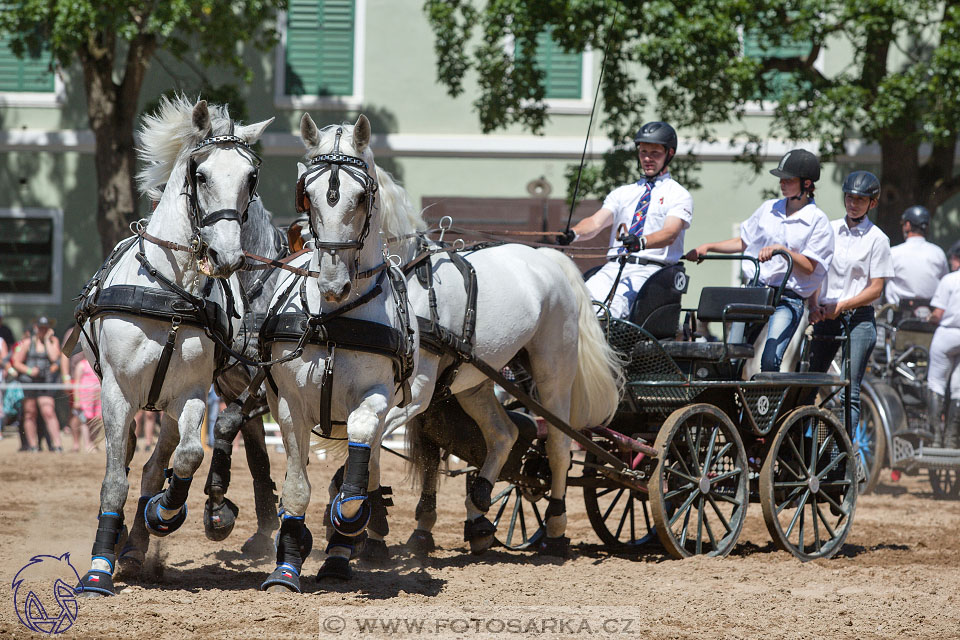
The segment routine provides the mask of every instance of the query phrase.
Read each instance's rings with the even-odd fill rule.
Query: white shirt
[[[821,289],[820,304],[832,303],[852,298],[865,290],[872,278],[891,278],[894,274],[888,237],[867,218],[851,229],[846,225],[846,217],[830,222],[835,234],[834,258]]]
[[[911,236],[902,243],[891,248],[894,271],[894,276],[886,285],[885,293],[887,302],[895,304],[906,298],[931,298],[942,279],[949,271],[946,257],[944,251],[936,245],[927,241],[922,236]]]
[[[832,262],[835,242],[834,232],[825,213],[812,201],[789,217],[786,212],[786,198],[765,201],[741,227],[740,236],[746,247],[744,254],[757,257],[761,249],[770,245],[779,244],[810,259],[816,265],[812,274],[801,274],[794,268],[785,287],[805,298],[812,296],[820,286]],[[782,281],[787,269],[787,261],[779,255],[760,265],[760,283],[777,287]],[[755,263],[744,260],[744,270],[751,279],[755,270]]]
[[[960,271],[947,274],[941,279],[933,295],[930,306],[945,310],[939,323],[939,327],[955,327],[960,328]]]
[[[642,234],[646,235],[662,229],[667,217],[676,217],[683,221],[683,228],[674,242],[666,247],[641,251],[631,254],[647,259],[669,264],[678,263],[683,254],[684,233],[692,221],[693,209],[693,201],[690,193],[666,173],[655,178],[651,193],[651,200],[644,223]],[[603,208],[613,212],[613,223],[610,236],[608,257],[619,256],[617,248],[623,244],[618,241],[619,229],[622,224],[629,230],[638,204],[646,189],[645,185],[647,181],[645,178],[637,182],[621,186],[610,193],[604,201]]]

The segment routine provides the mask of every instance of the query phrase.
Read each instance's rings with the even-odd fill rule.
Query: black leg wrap
[[[92,569],[85,574],[75,588],[75,592],[79,595],[91,596],[102,595],[108,596],[115,595],[115,589],[112,576],[116,561],[117,549],[123,529],[123,519],[122,515],[111,513],[104,513],[99,516],[99,522],[92,550],[92,558],[106,560],[110,566],[110,571],[96,570]]]
[[[160,501],[160,505],[165,509],[175,509],[184,506],[188,495],[190,486],[192,482],[192,478],[181,478],[171,471],[169,484]]]
[[[279,525],[277,514],[277,508],[278,498],[275,492],[276,488],[275,484],[271,481],[264,483],[254,481],[254,495],[256,512],[258,525],[258,529],[271,531],[277,529]]]
[[[436,493],[427,494],[425,493],[421,495],[415,510],[415,518],[418,522],[422,517],[424,513],[436,513]]]
[[[361,496],[366,497],[369,474],[369,463],[371,452],[368,446],[350,443],[348,450],[348,456],[340,492],[346,498]]]
[[[388,486],[381,486],[376,490],[369,493],[369,501],[371,509],[371,516],[368,526],[371,531],[377,534],[383,539],[389,534],[388,513],[388,508],[393,506],[392,493],[392,488]]]
[[[312,549],[312,535],[304,523],[303,518],[289,517],[284,518],[277,536],[277,567],[261,586],[261,590],[266,590],[273,586],[279,586],[300,593],[300,573],[303,561],[309,554]]]
[[[471,483],[469,491],[470,498],[476,508],[482,512],[488,511],[491,504],[491,497],[493,486],[491,482],[481,476],[477,476]]]
[[[331,579],[344,581],[349,580],[352,576],[352,570],[349,565],[349,559],[337,556],[328,556],[325,560],[320,569],[316,578],[318,582],[322,581],[326,579]]]
[[[544,516],[544,520],[548,520],[550,517],[563,515],[566,511],[565,502],[565,497],[561,498],[552,498],[548,498],[548,505]]]
[[[215,440],[212,453],[211,464],[208,474],[204,492],[209,496],[211,487],[217,487],[225,493],[227,491],[230,481],[230,472],[232,461],[232,444],[223,442],[219,440]]]
[[[464,524],[464,540],[468,542],[475,539],[493,535],[496,531],[496,527],[486,517],[481,515],[474,520],[467,520]]]

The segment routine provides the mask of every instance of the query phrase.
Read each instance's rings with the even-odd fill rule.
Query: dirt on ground
[[[409,487],[401,461],[385,455],[384,483],[395,487],[387,542],[395,560],[381,569],[356,565],[351,583],[317,584],[315,577],[322,560],[322,512],[334,463],[311,461],[314,496],[306,521],[318,540],[303,567],[303,594],[266,593],[258,590],[275,561],[245,559],[239,547],[256,529],[251,479],[242,452],[234,456],[233,483],[228,494],[241,508],[236,530],[223,543],[204,538],[202,518],[208,455],[193,484],[185,526],[167,538],[152,538],[147,569],[139,580],[117,583],[117,597],[81,599],[75,621],[61,636],[84,638],[323,638],[329,637],[458,638],[519,637],[759,638],[958,638],[960,629],[960,502],[935,500],[925,474],[892,482],[888,470],[877,493],[860,498],[852,531],[837,557],[805,564],[772,546],[758,505],[751,505],[740,541],[729,557],[674,560],[654,544],[633,554],[613,554],[601,544],[586,518],[580,488],[571,488],[567,498],[572,557],[563,562],[501,547],[472,557],[463,539],[463,480],[450,478],[441,484],[436,539],[439,549],[424,561],[410,555],[402,545],[412,531],[417,496]],[[68,554],[80,576],[89,568],[105,454],[19,453],[16,437],[0,441],[0,638],[38,637],[18,620],[12,582],[33,556]],[[140,450],[133,461],[126,519],[131,524],[139,490],[140,470],[148,455]],[[272,474],[279,486],[285,467],[283,455],[271,451]],[[40,594],[48,615],[56,615],[54,598]]]

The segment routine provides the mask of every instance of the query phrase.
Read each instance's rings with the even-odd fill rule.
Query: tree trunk
[[[909,136],[905,132],[904,135],[886,136],[880,140],[882,158],[881,163],[881,178],[882,190],[876,219],[879,227],[889,238],[892,244],[897,244],[902,241],[902,233],[900,227],[900,217],[904,210],[910,206],[924,202],[918,190],[920,183],[919,143],[908,140]]]

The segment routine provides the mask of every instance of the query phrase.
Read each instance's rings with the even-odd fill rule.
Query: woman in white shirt
[[[960,271],[955,270],[942,278],[929,305],[933,308],[929,321],[938,324],[931,343],[927,376],[928,414],[934,429],[935,445],[953,449],[960,447]],[[941,421],[946,393],[947,380],[951,381],[951,401],[947,413],[946,427]]]
[[[787,260],[772,253],[777,250],[787,251],[793,259],[793,268],[774,313],[767,323],[768,332],[761,358],[761,371],[779,371],[785,351],[802,318],[804,301],[817,291],[831,263],[834,249],[834,234],[826,214],[818,208],[814,200],[814,184],[820,175],[819,162],[814,154],[804,150],[794,150],[787,153],[771,173],[780,178],[780,187],[783,198],[765,201],[741,227],[740,236],[725,241],[703,244],[687,254],[687,259],[699,261],[707,252],[732,254],[741,252],[760,259],[760,283],[778,288],[787,272]],[[756,326],[754,336],[747,336],[747,341],[754,341],[763,326]]]
[[[876,207],[880,193],[880,182],[871,172],[855,171],[846,178],[842,186],[846,216],[831,223],[835,236],[833,261],[817,297],[811,298],[810,320],[814,325],[814,340],[811,346],[810,367],[812,371],[827,371],[840,345],[836,340],[817,340],[816,337],[834,337],[843,335],[844,331],[840,316],[844,315],[849,325],[849,336],[851,384],[850,395],[852,410],[850,429],[859,423],[860,411],[860,387],[877,335],[874,309],[872,305],[882,294],[886,280],[894,275],[889,238],[867,218],[868,211]]]

